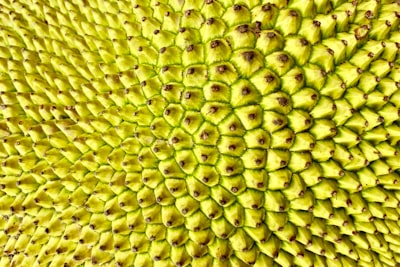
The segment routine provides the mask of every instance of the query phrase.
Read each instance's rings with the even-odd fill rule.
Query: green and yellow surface
[[[242,0],[118,0],[0,0],[0,266],[138,266],[191,266],[196,267],[219,266],[344,266],[400,266],[400,118],[400,2],[392,0],[363,1],[327,0]]]

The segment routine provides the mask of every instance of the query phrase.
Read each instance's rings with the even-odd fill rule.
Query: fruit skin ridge
[[[396,1],[295,0],[291,1],[148,0],[140,2],[122,0],[52,1],[5,0],[0,6],[0,266],[345,266],[396,266],[400,264],[399,187],[399,141],[400,35],[399,31],[400,3]]]

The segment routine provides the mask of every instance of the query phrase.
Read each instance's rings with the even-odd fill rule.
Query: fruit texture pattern
[[[400,56],[400,2],[395,0],[268,0],[0,0],[0,266],[70,266],[158,266],[163,267],[284,266],[337,266],[400,267],[400,154]]]

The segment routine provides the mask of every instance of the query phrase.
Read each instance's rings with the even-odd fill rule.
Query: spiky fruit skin
[[[265,1],[257,0],[233,1],[214,0],[76,1],[7,1],[0,4],[0,266],[345,266],[398,266],[400,262],[400,189],[399,185],[400,97],[400,2],[392,0],[370,1],[322,0]]]

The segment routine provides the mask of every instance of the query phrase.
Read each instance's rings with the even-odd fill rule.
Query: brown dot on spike
[[[203,131],[200,136],[202,140],[204,140],[208,139],[209,135],[207,132]]]
[[[274,251],[272,255],[273,257],[274,258],[278,258],[279,254],[279,251],[275,251],[275,253]]]
[[[267,35],[268,38],[271,39],[276,37],[276,34],[273,32],[268,32]]]
[[[308,39],[302,38],[301,37],[300,42],[302,46],[306,46],[310,43],[306,40]]]
[[[228,256],[224,255],[222,255],[219,257],[220,261],[224,261],[223,262],[227,260],[228,258]]]
[[[192,44],[190,45],[186,48],[187,53],[188,52],[192,52],[194,49],[194,45]]]
[[[216,113],[218,111],[218,107],[213,106],[211,107],[210,108],[209,113],[214,114],[212,113]]]
[[[281,119],[276,119],[272,121],[273,124],[279,126],[283,124],[283,120]]]
[[[247,51],[242,53],[244,59],[248,62],[252,62],[255,57],[255,53],[252,51]]]
[[[240,33],[245,33],[249,31],[249,26],[246,24],[242,25],[241,25],[236,28],[236,30]]]
[[[165,85],[164,84],[162,88],[164,91],[168,91],[172,90],[173,86],[169,84]]]
[[[213,48],[215,48],[219,46],[220,45],[220,41],[218,40],[214,40],[212,41],[211,42],[210,47]]]
[[[217,69],[216,69],[219,74],[223,74],[227,69],[227,66],[225,65],[221,65],[217,66]]]
[[[276,78],[272,75],[267,75],[265,78],[266,82],[269,83],[273,82],[275,79]]]
[[[272,8],[271,4],[269,3],[266,4],[262,6],[262,11],[266,12],[271,10]]]
[[[188,69],[187,72],[188,75],[194,74],[195,70],[196,69],[192,67]]]
[[[252,113],[248,115],[249,120],[255,120],[256,118],[256,114]]]
[[[279,61],[282,61],[280,62],[285,63],[289,61],[289,59],[288,55],[284,54],[280,54],[278,57]]]
[[[250,89],[248,87],[244,87],[243,89],[242,87],[242,96],[245,96],[249,94],[250,93]]]
[[[277,99],[279,104],[282,106],[287,106],[289,104],[289,100],[285,97],[278,97]]]
[[[321,22],[316,20],[315,21],[314,19],[313,24],[315,27],[320,27],[321,26]]]
[[[234,11],[240,11],[242,8],[242,6],[238,4],[235,4],[233,7]]]
[[[216,85],[212,85],[211,88],[212,92],[219,92],[220,90],[220,86]]]
[[[303,79],[303,74],[301,73],[297,74],[295,77],[296,81],[301,82]]]
[[[184,97],[186,98],[184,99],[190,99],[191,97],[191,93],[190,92],[186,92]]]

